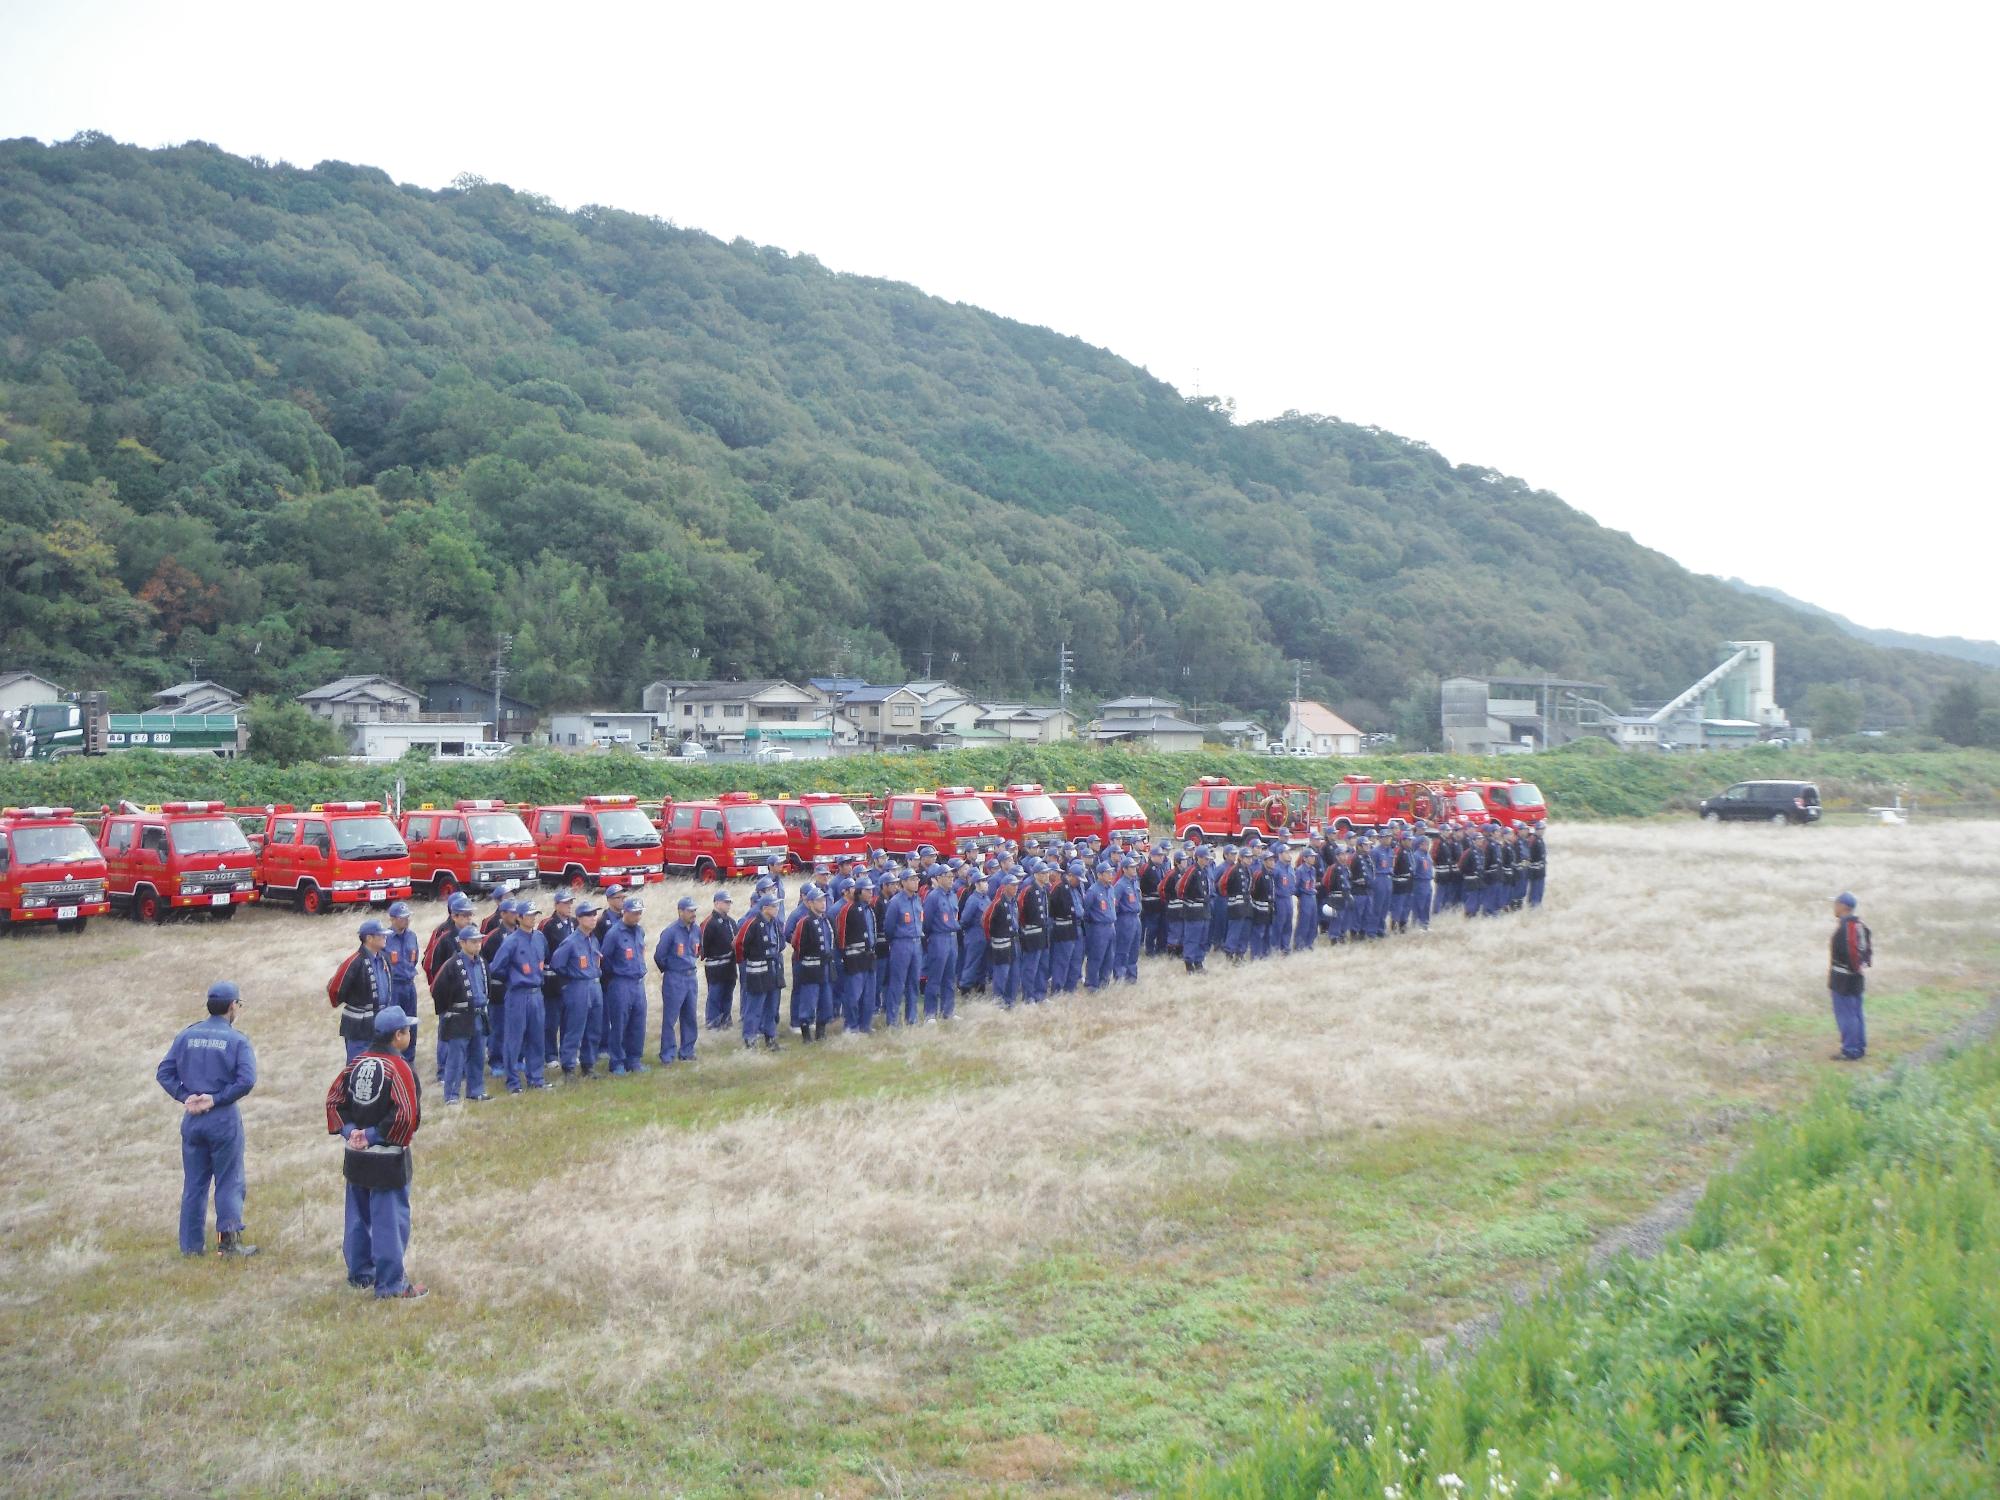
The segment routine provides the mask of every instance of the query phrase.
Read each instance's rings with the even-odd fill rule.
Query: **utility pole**
[[[512,635],[502,631],[497,637],[495,663],[492,671],[493,693],[492,711],[493,715],[493,733],[496,740],[504,738],[501,731],[501,688],[509,673],[507,658],[511,650]]]
[[[1302,661],[1295,659],[1293,663],[1294,669],[1294,682],[1288,723],[1285,731],[1287,748],[1290,748],[1289,732],[1299,717],[1299,705],[1302,698]]]
[[[1068,711],[1071,690],[1070,679],[1074,663],[1074,656],[1064,640],[1059,647],[1059,667],[1058,680],[1059,706],[1064,712]]]
[[[923,679],[927,681],[931,680],[933,652],[926,650],[923,654]]]

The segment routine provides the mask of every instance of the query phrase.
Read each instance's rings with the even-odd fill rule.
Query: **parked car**
[[[1707,821],[1742,820],[1808,824],[1819,821],[1822,809],[1819,790],[1814,783],[1791,780],[1759,780],[1738,783],[1699,804],[1700,815]]]

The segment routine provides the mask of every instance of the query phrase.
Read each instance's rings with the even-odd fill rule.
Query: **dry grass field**
[[[1446,1325],[1702,1172],[1728,1150],[1733,1124],[1805,1091],[1835,1045],[1822,984],[1831,893],[1855,888],[1877,936],[1870,1069],[1982,1007],[2000,969],[2000,824],[1781,829],[1651,823],[1558,828],[1545,909],[1191,980],[1155,965],[1139,985],[1007,1014],[974,1002],[954,1024],[747,1055],[728,1037],[705,1037],[698,1065],[447,1110],[427,1086],[410,1265],[434,1296],[403,1308],[354,1297],[342,1284],[339,1165],[319,1104],[342,1056],[321,984],[352,938],[353,920],[255,911],[228,925],[95,923],[82,937],[19,936],[0,945],[0,1227],[0,1475],[12,1493],[1085,1494],[1137,1490],[1184,1457],[1226,1449],[1348,1362]],[[158,1056],[220,977],[240,982],[263,1079],[248,1102],[250,1263],[184,1262],[176,1255],[177,1112],[152,1080]]]

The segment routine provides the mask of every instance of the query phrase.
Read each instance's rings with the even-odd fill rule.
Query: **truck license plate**
[[[71,920],[76,918],[78,914],[78,907],[74,905],[59,906],[56,911],[56,920]]]
[[[217,907],[227,907],[231,902],[232,897],[228,894],[215,894],[210,896],[211,905]]]
[[[374,889],[369,891],[368,898],[370,902],[381,902],[387,899],[387,893],[386,889]]]

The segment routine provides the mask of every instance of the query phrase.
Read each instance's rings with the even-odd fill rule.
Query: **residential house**
[[[969,700],[972,695],[946,680],[934,679],[907,682],[901,685],[918,695],[927,704],[933,704],[953,698]]]
[[[823,756],[831,752],[836,729],[824,716],[825,702],[810,689],[779,679],[700,683],[676,694],[673,738],[694,738],[723,751],[751,750],[765,744],[782,744],[799,756]]]
[[[174,714],[242,714],[245,703],[241,695],[210,680],[202,679],[175,684],[152,694],[156,706],[153,711]]]
[[[661,717],[663,722],[680,717],[674,711],[681,692],[706,684],[694,680],[682,679],[657,679],[647,684],[641,694],[641,708]]]
[[[1316,756],[1355,756],[1361,753],[1361,732],[1324,705],[1309,699],[1292,702],[1282,741],[1286,748]]]
[[[1124,748],[1147,748],[1167,752],[1197,752],[1202,749],[1203,732],[1200,726],[1165,712],[1101,717],[1090,725],[1087,738],[1099,744],[1114,744]]]
[[[845,694],[870,685],[861,677],[821,676],[807,679],[805,686],[818,695],[828,704],[837,704],[844,700]]]
[[[1076,717],[1065,709],[1013,703],[989,703],[984,706],[976,727],[997,733],[1010,741],[1051,744],[1072,740],[1076,737]]]
[[[1099,716],[1112,718],[1141,716],[1153,714],[1179,715],[1184,707],[1180,702],[1157,697],[1140,695],[1117,698],[1103,702],[1099,706]]]
[[[492,689],[460,680],[437,680],[425,685],[425,707],[428,714],[448,716],[460,721],[491,722],[494,718],[496,696]],[[525,744],[531,741],[541,718],[539,707],[502,691],[498,696],[498,721],[492,725],[494,740],[514,744]]]
[[[1268,732],[1256,721],[1244,719],[1234,719],[1219,721],[1215,726],[1215,732],[1231,749],[1263,754],[1268,748]]]
[[[651,745],[658,732],[659,722],[656,715],[647,711],[599,710],[550,714],[548,743],[555,748],[573,749],[606,748],[617,746],[637,750]]]
[[[865,686],[846,693],[842,708],[858,727],[863,748],[874,750],[889,748],[908,748],[920,745],[923,732],[922,713],[926,699],[911,687],[905,686]]]
[[[57,684],[27,669],[0,671],[0,711],[12,711],[34,704],[62,701],[63,691]]]
[[[343,729],[360,722],[415,722],[420,712],[421,695],[377,673],[342,677],[298,696],[297,700],[317,716],[327,719]]]

